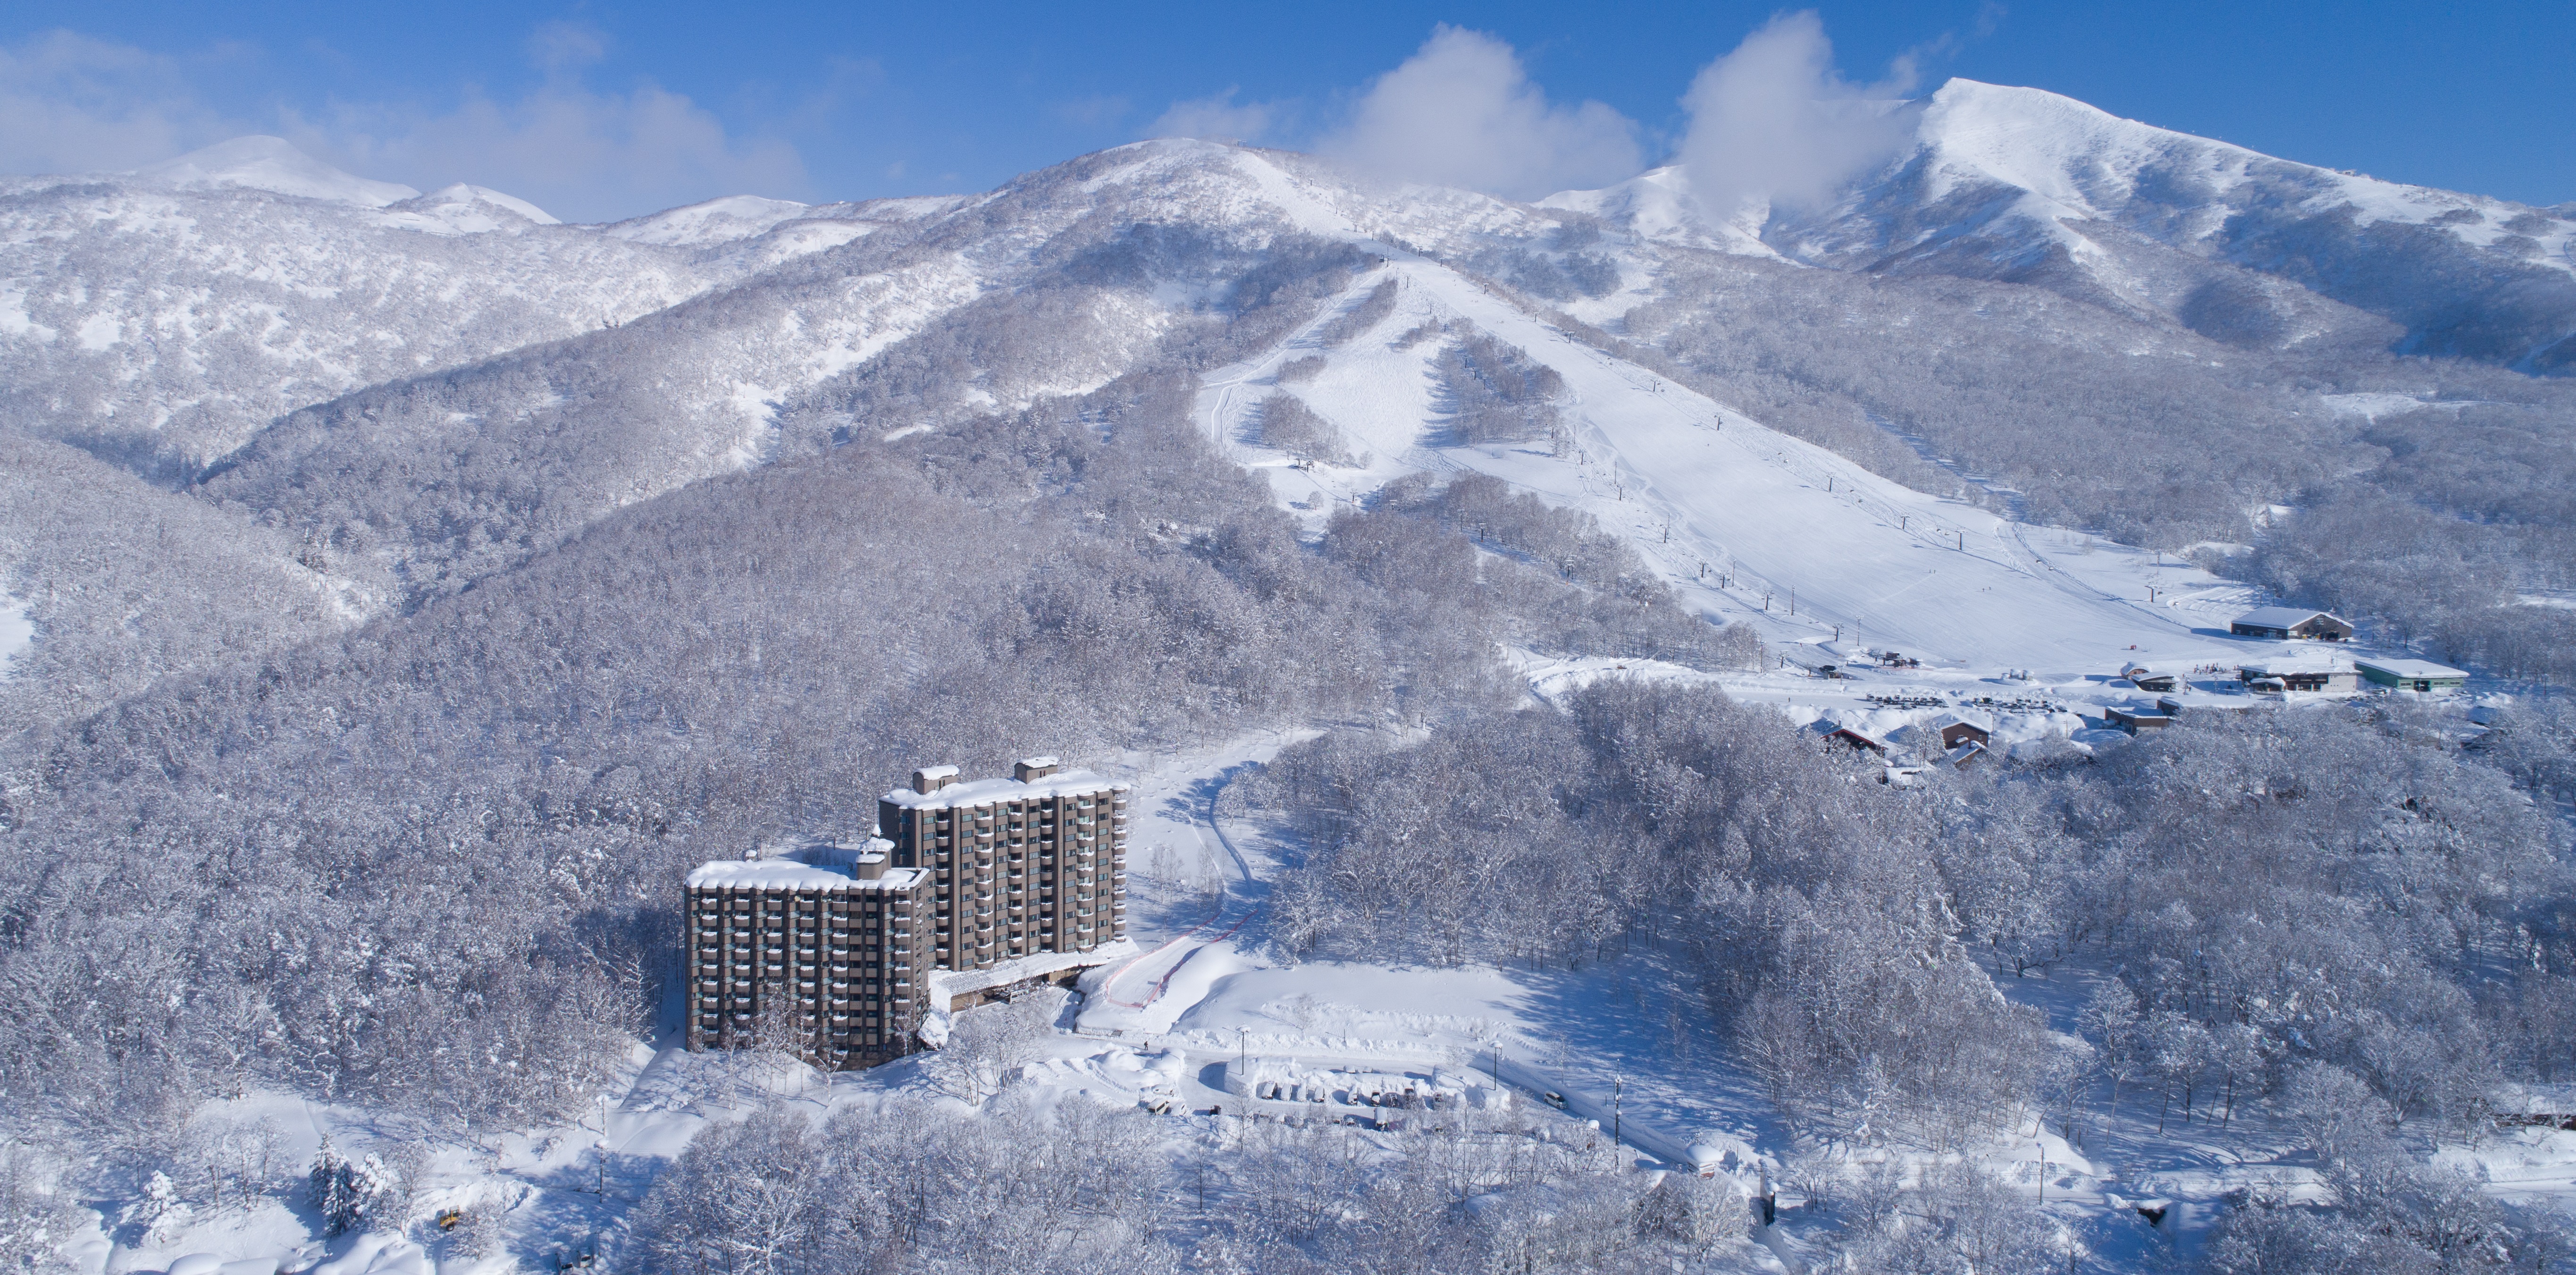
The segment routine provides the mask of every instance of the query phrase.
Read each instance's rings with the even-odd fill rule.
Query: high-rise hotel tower
[[[1130,787],[1040,756],[1017,763],[1013,778],[958,783],[956,767],[927,767],[879,801],[879,836],[857,847],[822,843],[766,858],[705,864],[689,874],[684,894],[689,1048],[764,1045],[833,1069],[868,1066],[911,1051],[923,1013],[978,1001],[1018,982],[1059,979],[1125,948],[1126,844]]]
[[[910,789],[891,792],[879,800],[878,832],[892,843],[892,865],[930,873],[934,959],[943,970],[972,970],[1039,954],[1079,953],[1126,937],[1126,848],[1130,786],[1084,770],[1061,770],[1055,757],[1035,757],[1016,763],[1013,778],[959,783],[955,766],[916,770]]]

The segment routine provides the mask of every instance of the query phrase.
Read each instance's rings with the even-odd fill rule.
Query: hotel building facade
[[[1013,778],[960,782],[956,767],[927,767],[879,801],[878,836],[858,845],[820,843],[771,857],[705,864],[689,874],[683,891],[688,1048],[777,1047],[828,1069],[866,1067],[914,1051],[924,1015],[980,1002],[1024,983],[1062,980],[1126,950],[1126,850],[1130,787],[1040,756],[1016,763]]]

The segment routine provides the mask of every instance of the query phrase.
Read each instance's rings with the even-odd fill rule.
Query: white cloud
[[[540,69],[553,73],[566,72],[596,63],[606,57],[608,38],[604,32],[588,24],[557,20],[541,24],[531,35],[528,46],[530,58]]]
[[[283,134],[299,146],[358,172],[391,177],[426,190],[463,180],[531,200],[566,220],[596,220],[627,216],[724,194],[747,193],[784,197],[804,193],[805,169],[795,148],[782,140],[733,138],[717,118],[687,98],[649,85],[627,94],[597,93],[570,86],[552,86],[506,105],[474,92],[452,112],[434,113],[374,106],[344,106],[322,119],[288,118]]]
[[[1412,58],[1381,78],[1364,94],[1347,128],[1323,140],[1320,151],[1387,178],[1480,189],[1514,198],[1532,199],[1563,189],[1605,186],[1633,175],[1643,166],[1634,123],[1602,103],[1588,101],[1573,107],[1554,105],[1528,78],[1512,47],[1491,35],[1442,25]]]
[[[1235,103],[1237,89],[1230,87],[1223,94],[1175,103],[1145,131],[1148,137],[1183,137],[1241,143],[1262,142],[1282,120],[1282,109],[1274,103]]]
[[[198,99],[189,85],[191,68],[181,60],[58,30],[0,50],[0,173],[58,173],[117,171],[156,161],[232,136],[259,130],[245,122],[228,120]]]
[[[794,147],[781,139],[734,136],[715,115],[685,97],[648,84],[625,93],[588,90],[572,72],[604,53],[603,38],[590,28],[558,23],[539,28],[528,41],[531,59],[547,72],[544,86],[507,102],[470,88],[452,109],[401,103],[339,102],[309,115],[287,107],[239,117],[216,107],[197,86],[202,72],[229,60],[257,60],[256,51],[222,48],[180,58],[61,31],[0,48],[0,173],[67,173],[129,170],[239,135],[271,132],[352,173],[429,190],[463,180],[530,200],[569,221],[625,217],[724,194],[801,195],[807,187],[804,163]]]
[[[1684,100],[1692,119],[1680,153],[1696,195],[1711,212],[1723,217],[1760,198],[1794,206],[1819,204],[1841,183],[1893,155],[1905,140],[1905,120],[1884,110],[1884,99],[1902,95],[1913,88],[1913,57],[1901,58],[1887,83],[1865,87],[1850,85],[1831,69],[1831,49],[1817,15],[1810,11],[1779,15],[1699,74]]]

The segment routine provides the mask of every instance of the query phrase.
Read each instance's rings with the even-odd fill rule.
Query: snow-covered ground
[[[12,674],[11,665],[17,655],[33,643],[34,635],[33,617],[28,608],[13,596],[0,592],[0,679],[5,679]]]
[[[1367,331],[1327,349],[1315,335],[1341,311],[1336,307],[1264,356],[1209,373],[1199,406],[1205,428],[1234,456],[1265,471],[1283,502],[1317,520],[1408,472],[1486,472],[1556,504],[1583,509],[1629,541],[1689,606],[1717,619],[1752,621],[1775,643],[1827,641],[1895,649],[1950,668],[2023,668],[2078,675],[2134,658],[2195,664],[2241,655],[2242,645],[2226,637],[2226,618],[2255,602],[2245,589],[2179,561],[2063,530],[2021,524],[1969,504],[1911,490],[1578,340],[1447,267],[1387,249],[1391,263],[1354,284],[1346,307],[1387,276],[1403,285],[1395,311]],[[1428,321],[1473,327],[1504,340],[1565,377],[1573,444],[1454,445],[1448,441],[1434,362],[1443,338],[1401,346],[1400,336]],[[1258,442],[1259,404],[1274,393],[1291,393],[1335,425],[1371,459],[1360,469],[1307,464]],[[1323,370],[1289,388],[1275,382],[1283,364],[1318,356]]]

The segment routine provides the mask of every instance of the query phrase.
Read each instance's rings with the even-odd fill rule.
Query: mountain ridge
[[[2359,221],[2274,199],[2291,217],[2250,228],[2214,205],[2177,203],[2142,173],[2320,171],[2134,124],[2044,93],[1957,82],[1913,105],[1917,143],[1827,207],[1710,219],[1678,169],[1524,205],[1470,191],[1366,181],[1311,155],[1190,140],[1144,141],[1065,161],[978,195],[814,205],[732,196],[604,226],[560,226],[523,200],[463,185],[374,207],[260,190],[125,179],[0,184],[0,427],[69,443],[284,535],[334,598],[399,610],[535,558],[607,513],[728,472],[1034,409],[1140,375],[1208,374],[1298,330],[1315,305],[1356,306],[1350,282],[1392,257],[1418,257],[1618,360],[1633,385],[1664,379],[1914,490],[2163,548],[2253,543],[2263,511],[2381,452],[2321,394],[2405,403],[2463,393],[2548,418],[2548,384],[2458,361],[2417,362],[2428,332],[2228,258],[2247,242]],[[2415,310],[2480,309],[2484,277],[2451,269],[2506,234],[2492,202],[2445,195],[2487,229],[2425,209],[2395,246],[2327,237],[2351,270],[2387,252],[2419,252],[2434,280]],[[2136,475],[2092,477],[2089,468],[2173,418],[2203,421],[2201,452],[2139,449]],[[1370,448],[1394,456],[1450,428],[1436,394]],[[1768,577],[1831,570],[1773,556]],[[2545,294],[2505,320],[2551,314]]]

